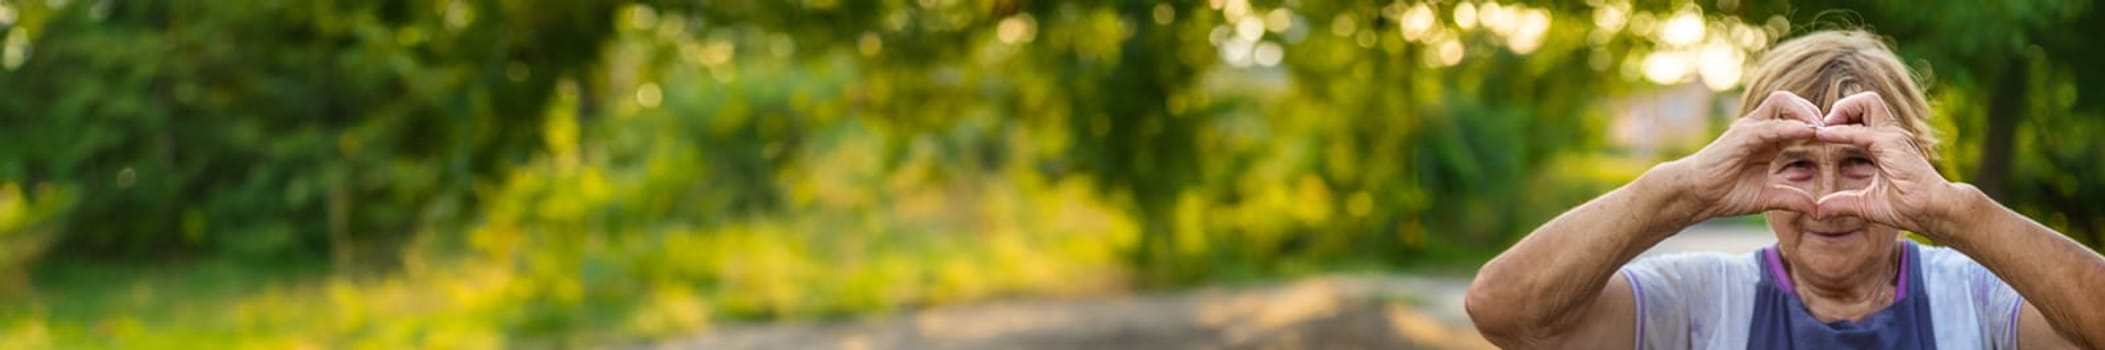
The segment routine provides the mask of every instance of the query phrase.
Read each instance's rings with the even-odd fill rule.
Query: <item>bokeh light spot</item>
[[[1644,77],[1657,84],[1672,84],[1681,82],[1686,76],[1689,70],[1689,64],[1684,56],[1676,52],[1666,51],[1659,51],[1649,54],[1643,61]]]
[[[1478,20],[1477,8],[1473,3],[1463,2],[1456,6],[1453,13],[1453,19],[1457,26],[1465,30],[1475,28]]]
[[[1256,64],[1267,67],[1271,67],[1280,63],[1283,58],[1284,51],[1282,46],[1273,42],[1267,41],[1258,44],[1254,49],[1252,54],[1252,58]]]
[[[1159,25],[1166,25],[1172,23],[1175,18],[1175,9],[1167,3],[1157,3],[1152,10],[1152,17],[1155,23]]]
[[[659,106],[662,101],[662,92],[658,84],[652,82],[643,84],[639,87],[635,93],[635,99],[638,105],[647,108],[654,108]]]
[[[1686,46],[1695,44],[1701,41],[1705,35],[1705,25],[1701,15],[1693,11],[1682,11],[1670,18],[1660,29],[1659,37],[1662,42],[1674,46]]]
[[[1008,44],[1017,44],[1028,43],[1034,39],[1036,31],[1036,21],[1030,14],[1023,14],[1006,18],[999,22],[996,33],[999,40]]]

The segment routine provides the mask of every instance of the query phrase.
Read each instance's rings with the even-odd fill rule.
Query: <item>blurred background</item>
[[[1110,1],[978,0],[584,0],[202,1],[0,0],[0,348],[449,348],[662,346],[712,348],[1481,347],[1455,303],[1477,265],[1547,218],[1706,143],[1736,108],[1744,73],[1767,46],[1810,30],[1864,28],[1888,37],[1930,90],[1947,178],[1975,183],[2003,203],[2097,248],[2105,235],[2105,64],[2104,26],[2092,1],[2009,0],[1719,1],[1304,0]],[[1704,225],[1761,242],[1767,233],[1743,220]]]

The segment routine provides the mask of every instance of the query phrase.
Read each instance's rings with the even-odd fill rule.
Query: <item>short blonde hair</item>
[[[1933,165],[1940,162],[1935,147],[1939,141],[1935,130],[1928,122],[1930,111],[1926,97],[1910,70],[1878,36],[1861,30],[1825,30],[1811,33],[1779,43],[1760,58],[1742,97],[1738,115],[1748,114],[1771,93],[1777,91],[1788,91],[1810,100],[1825,111],[1841,98],[1867,91],[1878,93],[1904,129],[1911,133],[1915,144]]]

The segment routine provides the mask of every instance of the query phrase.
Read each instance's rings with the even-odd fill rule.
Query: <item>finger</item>
[[[1862,218],[1871,219],[1868,215],[1870,202],[1868,191],[1863,189],[1835,192],[1819,198],[1816,202],[1813,215],[1815,220],[1823,220],[1834,217],[1854,216]]]
[[[1763,210],[1783,210],[1801,213],[1814,213],[1818,208],[1818,202],[1811,194],[1803,190],[1793,187],[1780,184],[1770,184],[1762,193],[1759,204]]]
[[[1752,143],[1758,145],[1776,145],[1799,140],[1811,140],[1817,138],[1820,128],[1814,125],[1795,120],[1764,120],[1747,124],[1750,132]]]
[[[1864,148],[1875,153],[1888,143],[1893,142],[1897,130],[1867,127],[1859,125],[1844,125],[1818,128],[1815,132],[1815,138],[1823,142],[1852,145]],[[1900,137],[1906,137],[1903,133]]]
[[[1788,94],[1789,109],[1778,114],[1786,119],[1803,121],[1803,122],[1814,125],[1826,125],[1821,110],[1818,105],[1796,94]]]
[[[1890,218],[1877,214],[1877,207],[1882,204],[1877,198],[1873,198],[1873,194],[1880,193],[1884,187],[1886,180],[1882,177],[1874,177],[1869,185],[1860,189],[1840,191],[1820,197],[1815,203],[1814,218],[1819,221],[1834,217],[1853,216],[1891,226],[1897,223],[1887,222]]]
[[[1876,164],[1883,169],[1900,164],[1927,163],[1913,142],[1912,134],[1897,127],[1868,127],[1857,125],[1844,125],[1819,128],[1816,133],[1815,139],[1824,142],[1851,145],[1863,148],[1870,154]]]
[[[1797,95],[1787,91],[1776,91],[1771,93],[1752,111],[1742,118],[1762,120],[1773,119],[1795,120],[1811,125],[1823,125],[1817,106],[1809,101]]]
[[[1838,100],[1825,116],[1822,121],[1823,125],[1861,124],[1871,126],[1898,126],[1897,122],[1883,99],[1876,92],[1862,92]]]

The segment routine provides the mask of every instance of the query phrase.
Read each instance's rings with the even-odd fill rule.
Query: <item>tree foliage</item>
[[[473,213],[464,207],[473,180],[506,170],[539,146],[541,110],[559,77],[575,76],[593,65],[609,31],[614,2],[502,1],[277,2],[256,4],[217,2],[78,2],[55,9],[35,0],[8,4],[20,12],[18,24],[7,27],[12,53],[0,90],[7,91],[0,137],[9,140],[0,169],[9,180],[76,191],[81,199],[58,218],[66,231],[57,243],[68,254],[113,259],[164,258],[205,253],[282,257],[288,254],[323,254],[356,241],[392,243],[415,231],[418,224],[444,222]]]

